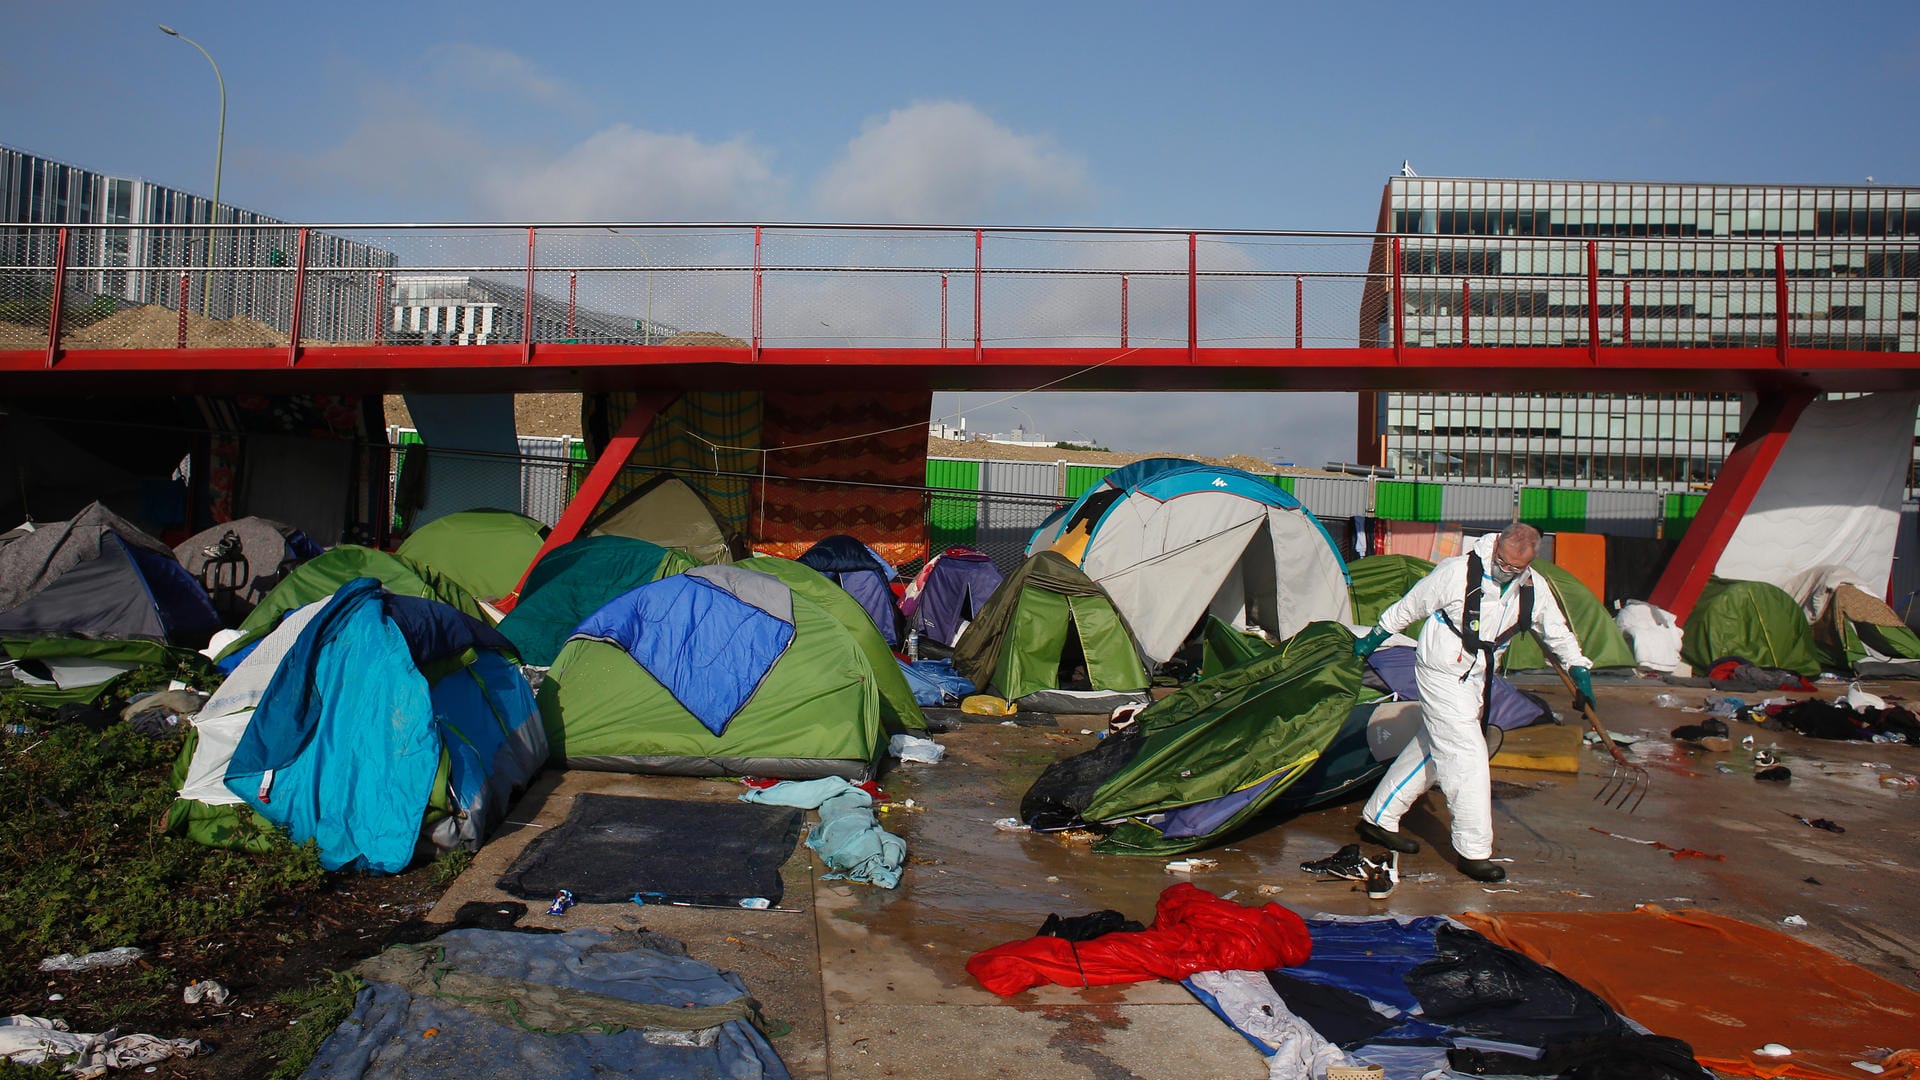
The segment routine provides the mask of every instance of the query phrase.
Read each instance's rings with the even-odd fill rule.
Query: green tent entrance
[[[1036,553],[1002,583],[961,638],[954,655],[955,668],[978,687],[993,690],[1010,702],[1041,690],[1062,689],[1062,666],[1084,662],[1089,690],[1140,691],[1150,684],[1132,635],[1103,589],[1067,558],[1050,550]]]

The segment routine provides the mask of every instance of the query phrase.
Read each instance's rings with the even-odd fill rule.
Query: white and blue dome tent
[[[1346,565],[1327,531],[1298,500],[1269,481],[1240,470],[1163,457],[1137,462],[1114,472],[1036,530],[1028,544],[1029,554],[1051,547],[1077,562],[1109,595],[1149,662],[1159,665],[1173,656],[1208,614],[1238,629],[1283,640],[1315,620],[1351,621]]]

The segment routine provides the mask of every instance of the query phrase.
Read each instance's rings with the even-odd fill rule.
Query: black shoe
[[[1365,879],[1365,887],[1368,897],[1375,900],[1384,900],[1391,896],[1399,880],[1397,869],[1398,852],[1389,851],[1383,858],[1367,862],[1367,873]]]
[[[1339,849],[1335,854],[1321,859],[1301,863],[1300,868],[1307,873],[1349,880],[1364,880],[1369,866],[1368,861],[1364,858],[1359,844],[1348,844]]]
[[[1489,860],[1473,859],[1462,859],[1459,864],[1461,872],[1473,879],[1484,882],[1499,882],[1505,880],[1506,873],[1503,867]]]
[[[1365,840],[1388,848],[1393,851],[1405,854],[1414,854],[1420,851],[1419,841],[1396,832],[1390,832],[1371,822],[1363,819],[1356,824],[1356,831]]]

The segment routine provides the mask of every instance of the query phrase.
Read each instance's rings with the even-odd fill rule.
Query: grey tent
[[[229,625],[237,624],[297,565],[324,552],[322,548],[298,528],[262,517],[245,517],[213,526],[180,543],[173,551],[180,563],[210,594],[219,613]]]

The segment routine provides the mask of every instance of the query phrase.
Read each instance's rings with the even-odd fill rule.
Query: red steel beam
[[[641,394],[619,429],[597,459],[512,592],[493,605],[501,611],[510,612],[516,605],[527,580],[542,558],[556,548],[575,539],[591,517],[659,413],[681,395],[676,391],[658,391],[648,394]]]
[[[1188,363],[1198,363],[1198,305],[1197,274],[1197,234],[1189,233],[1188,302]]]
[[[1730,539],[1779,456],[1795,423],[1814,396],[1809,390],[1790,390],[1760,394],[1755,408],[1701,506],[1649,598],[1650,602],[1675,614],[1684,623]]]

